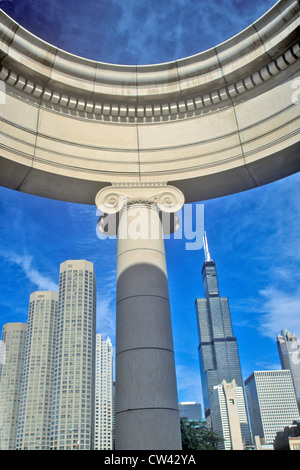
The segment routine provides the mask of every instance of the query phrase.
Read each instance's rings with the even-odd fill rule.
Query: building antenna
[[[203,243],[204,247],[205,257],[205,261],[211,261],[210,252],[209,254],[208,244],[207,240],[206,231],[204,231]]]

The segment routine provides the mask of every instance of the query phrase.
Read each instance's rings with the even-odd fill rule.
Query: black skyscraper
[[[196,299],[196,308],[199,338],[199,349],[198,347],[204,405],[206,416],[210,407],[210,395],[214,386],[220,385],[224,379],[229,384],[234,378],[237,386],[243,387],[243,383],[237,344],[237,341],[233,334],[228,298],[220,297],[215,262],[210,259],[206,238],[204,238],[205,260],[202,270],[203,288],[205,297]]]

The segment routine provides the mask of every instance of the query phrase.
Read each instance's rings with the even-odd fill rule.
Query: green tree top
[[[223,439],[219,435],[212,431],[208,428],[205,422],[197,421],[189,421],[185,419],[181,419],[181,426],[182,448],[184,450],[218,450],[218,445]]]

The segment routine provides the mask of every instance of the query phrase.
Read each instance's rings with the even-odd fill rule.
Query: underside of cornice
[[[78,57],[56,48],[44,42],[24,29],[0,10],[1,29],[0,34],[0,80],[11,86],[6,92],[20,93],[20,98],[30,99],[40,105],[50,107],[57,112],[69,112],[74,116],[77,112],[80,117],[93,118],[121,122],[146,122],[153,120],[171,120],[189,117],[216,108],[229,105],[237,101],[247,99],[247,93],[256,94],[262,93],[266,89],[281,80],[282,71],[283,73],[300,58],[299,33],[300,23],[299,14],[300,8],[298,2],[289,0],[279,2],[260,19],[236,36],[216,47],[194,56],[168,63],[145,66],[121,66],[93,61]]]

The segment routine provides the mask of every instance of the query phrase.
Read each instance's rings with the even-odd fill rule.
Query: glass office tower
[[[197,298],[195,302],[196,309],[199,339],[199,349],[198,347],[205,416],[208,421],[211,411],[211,403],[214,387],[220,385],[225,380],[228,384],[235,380],[236,387],[243,387],[243,383],[237,341],[233,334],[228,298],[220,297],[216,268],[215,262],[210,257],[207,244],[206,236],[204,240],[205,256],[205,260],[202,269],[202,277],[204,294],[205,298]],[[243,431],[244,443],[249,443],[250,436],[249,427]]]
[[[201,403],[191,402],[180,402],[179,405],[180,418],[189,420],[190,421],[201,421],[202,419],[202,410]]]

